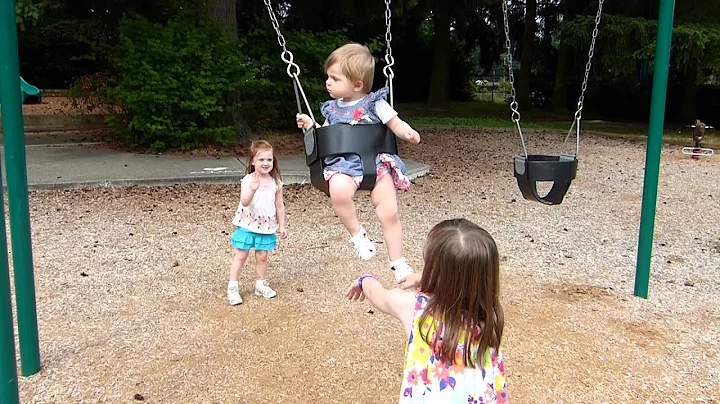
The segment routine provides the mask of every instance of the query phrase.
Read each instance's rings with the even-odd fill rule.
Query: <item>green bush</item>
[[[253,79],[255,72],[241,56],[240,44],[232,39],[218,23],[200,23],[194,14],[185,14],[171,19],[166,25],[154,24],[142,17],[125,19],[121,22],[119,43],[112,58],[112,67],[117,78],[107,89],[106,94],[109,103],[119,108],[122,113],[107,118],[111,128],[132,146],[149,146],[155,151],[170,148],[191,149],[206,143],[225,143],[234,136],[235,129],[227,124],[225,117],[226,108],[225,97],[240,89],[243,84]]]

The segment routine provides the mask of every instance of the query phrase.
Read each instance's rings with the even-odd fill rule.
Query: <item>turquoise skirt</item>
[[[254,248],[257,251],[271,251],[277,246],[277,236],[274,234],[266,234],[256,233],[243,228],[237,227],[231,236],[231,243],[233,247],[239,250],[249,250]]]

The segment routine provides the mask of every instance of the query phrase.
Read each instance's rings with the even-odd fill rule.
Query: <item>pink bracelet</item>
[[[371,278],[377,280],[374,275],[368,274],[364,274],[360,276],[358,280],[358,286],[362,293],[363,292],[364,292],[363,288],[362,283],[365,278]]]

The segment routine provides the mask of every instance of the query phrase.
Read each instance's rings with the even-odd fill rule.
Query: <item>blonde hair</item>
[[[371,90],[373,83],[375,67],[375,60],[367,47],[356,43],[350,43],[340,47],[331,53],[327,59],[324,66],[325,72],[333,65],[338,64],[343,74],[352,81],[361,81],[363,84],[363,92],[367,93]]]
[[[273,161],[273,166],[269,174],[270,174],[277,184],[279,184],[281,180],[281,175],[275,151],[271,144],[267,141],[263,140],[256,140],[251,143],[249,150],[247,169],[247,174],[250,174],[255,171],[253,163],[254,158],[259,152],[266,151],[272,151]]]

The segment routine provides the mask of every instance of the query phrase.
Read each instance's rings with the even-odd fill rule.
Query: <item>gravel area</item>
[[[355,259],[344,231],[324,195],[306,186],[288,186],[285,191],[290,236],[270,258],[269,280],[280,296],[268,301],[251,295],[252,258],[241,275],[241,292],[246,303],[236,307],[227,306],[225,290],[232,249],[228,242],[239,186],[184,185],[171,187],[37,191],[30,194],[42,366],[41,373],[19,381],[23,403],[149,402],[154,403],[332,403],[336,402],[393,403],[399,394],[404,344],[402,327],[386,315],[367,313],[368,304],[344,301],[345,288],[362,272],[375,272],[386,285],[392,284],[383,243],[375,260],[363,263]],[[424,131],[421,146],[401,144],[401,155],[432,165],[432,173],[415,181],[414,190],[399,196],[407,257],[418,270],[425,233],[441,219],[463,215],[488,229],[496,237],[503,259],[503,302],[506,313],[504,347],[510,392],[513,402],[593,403],[616,402],[720,402],[720,234],[716,222],[720,214],[720,165],[717,157],[695,162],[680,153],[681,147],[667,146],[663,151],[649,300],[632,297],[633,289],[645,151],[643,143],[585,135],[578,174],[563,205],[547,206],[523,200],[511,173],[511,157],[520,144],[510,131]],[[361,221],[377,241],[382,235],[366,193],[357,196]],[[562,135],[529,131],[529,146],[533,152],[556,150]]]

